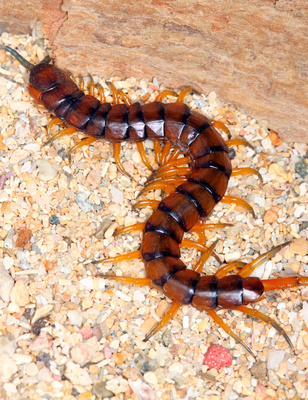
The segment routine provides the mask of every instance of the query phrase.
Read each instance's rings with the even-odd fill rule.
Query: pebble
[[[39,370],[36,364],[32,362],[30,363],[26,366],[26,374],[29,376],[37,376],[37,375],[39,371]]]
[[[106,386],[106,382],[98,382],[100,383],[96,383],[93,387],[93,394],[99,398],[109,398],[114,396],[114,393],[107,389]]]
[[[153,385],[157,385],[158,381],[157,382],[157,378],[154,372],[149,371],[144,374],[144,380],[148,383],[152,384]]]
[[[10,164],[14,165],[19,163],[23,160],[27,158],[29,155],[29,154],[26,150],[20,149],[16,149],[12,154],[12,155],[9,160]]]
[[[53,308],[53,305],[49,304],[42,307],[41,307],[37,310],[36,311],[31,321],[32,326],[36,321],[37,321],[42,318],[48,316],[51,312]]]
[[[0,297],[3,302],[8,303],[10,300],[10,296],[12,289],[14,285],[14,279],[9,275],[4,266],[3,263],[0,263]]]
[[[10,334],[6,335],[0,336],[0,355],[3,354],[7,354],[11,356],[15,353],[17,346],[16,340],[14,336]]]
[[[68,311],[67,315],[71,324],[77,326],[81,326],[82,322],[83,322],[83,318],[82,313],[80,310],[71,310],[69,311]]]
[[[10,297],[11,301],[21,307],[25,306],[30,303],[30,298],[28,289],[26,285],[23,280],[19,279],[20,280],[17,280],[10,294]]]
[[[225,255],[225,259],[226,263],[229,263],[233,261],[239,260],[241,257],[241,252],[239,251],[234,251],[232,252],[226,253]]]
[[[16,362],[7,354],[3,354],[1,355],[0,356],[0,382],[5,383],[5,382],[9,382],[12,377],[18,370],[18,368]]]
[[[271,370],[274,369],[279,366],[279,365],[283,360],[285,355],[285,351],[283,350],[271,350],[269,353],[267,363],[267,369]]]
[[[38,178],[39,178],[44,181],[50,181],[54,179],[57,176],[58,172],[54,167],[49,161],[42,159],[40,159],[36,161],[36,162],[38,169]]]
[[[176,362],[172,364],[169,367],[169,372],[182,374],[184,372],[184,368],[182,363],[178,362]]]
[[[64,372],[67,379],[74,385],[80,386],[82,387],[86,387],[93,384],[93,382],[86,368],[83,368],[79,365],[70,360],[68,360],[65,365],[65,372]]]
[[[15,101],[10,103],[10,108],[15,111],[19,111],[19,112],[28,110],[31,106],[31,103],[23,101]]]
[[[112,185],[111,184],[110,192],[112,196],[112,200],[116,203],[123,203],[124,198],[123,193],[124,192],[118,189]]]
[[[269,167],[269,174],[273,176],[273,178],[279,182],[287,182],[288,180],[288,176],[286,172],[281,165],[276,163],[272,163]]]
[[[88,175],[87,177],[87,181],[92,185],[95,187],[99,187],[101,180],[101,173],[98,171],[92,170]]]
[[[78,344],[71,349],[71,354],[72,360],[76,363],[80,365],[83,365],[87,363],[92,361],[93,358],[98,350],[98,343],[97,338],[93,336],[89,339],[83,342]]]
[[[92,210],[93,209],[93,205],[91,201],[88,198],[87,194],[82,192],[76,194],[75,199],[78,205],[82,211],[86,213]]]

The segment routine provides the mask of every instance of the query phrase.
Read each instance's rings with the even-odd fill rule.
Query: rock
[[[12,290],[10,295],[11,301],[21,307],[25,306],[30,303],[30,299],[28,289],[25,284],[23,280],[19,279],[20,280],[17,280]]]
[[[5,269],[2,263],[0,263],[0,298],[1,298],[3,302],[8,303],[10,300],[10,294],[12,289],[14,285],[14,280]]]

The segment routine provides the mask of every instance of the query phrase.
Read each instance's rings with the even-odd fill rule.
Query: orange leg
[[[255,356],[250,348],[230,329],[218,315],[215,310],[206,310],[208,313],[219,326],[229,335],[237,342],[241,344],[254,358]]]
[[[183,103],[185,98],[187,94],[193,92],[193,89],[191,88],[185,88],[187,89],[183,89],[179,94],[176,102],[181,103]]]
[[[159,165],[161,164],[161,156],[162,158],[161,151],[161,142],[159,140],[155,140],[153,141],[154,145],[154,154],[156,163]]]
[[[230,132],[226,125],[220,121],[212,120],[211,121],[212,124],[215,128],[220,129],[229,135],[230,135]]]
[[[189,164],[189,159],[186,157],[182,157],[184,158],[177,159],[173,161],[169,162],[152,173],[150,177],[148,178],[148,182],[158,178],[164,177],[166,173],[167,173],[174,167],[175,169],[179,167],[184,165]]]
[[[261,255],[243,268],[236,274],[242,277],[248,277],[258,266],[262,265],[265,261],[269,260],[273,257],[283,248],[289,245],[291,243],[290,241],[284,243],[277,246],[265,253]]]
[[[245,200],[232,196],[224,196],[221,200],[221,202],[227,204],[231,204],[233,203],[244,208],[250,212],[254,217],[255,219],[255,214],[253,209]]]
[[[74,133],[78,130],[77,129],[73,127],[69,127],[69,128],[64,129],[60,131],[49,139],[45,144],[44,142],[44,146],[46,146],[48,145],[57,139],[64,136],[73,134]]]
[[[175,91],[171,90],[163,90],[155,99],[156,102],[162,102],[162,100],[168,96],[177,96],[177,93]]]
[[[232,271],[237,268],[242,268],[246,266],[246,263],[245,263],[238,260],[233,262],[232,262],[225,265],[218,270],[215,274],[215,275],[218,279],[223,277],[227,275],[227,273]]]
[[[155,181],[149,184],[141,190],[137,197],[139,197],[145,193],[151,190],[156,190],[160,189],[164,191],[165,193],[169,194],[173,193],[176,187],[180,185],[186,181],[186,178],[182,177],[175,177],[171,178],[168,178]]]
[[[131,179],[133,180],[134,178],[126,171],[125,170],[123,166],[120,158],[121,144],[122,143],[113,143],[114,153],[115,163],[116,161],[117,166],[122,173],[127,176]]]
[[[236,308],[236,309],[246,314],[256,318],[265,322],[271,325],[275,329],[276,329],[278,333],[283,335],[292,350],[295,351],[294,347],[290,339],[284,329],[280,326],[279,326],[277,322],[268,316],[258,311],[259,310],[252,309],[243,305]]]
[[[139,249],[138,251],[134,251],[126,254],[120,255],[113,257],[106,258],[101,260],[97,260],[92,262],[94,264],[104,263],[119,262],[132,260],[136,259],[141,258],[141,252]]]
[[[70,163],[71,161],[71,155],[75,150],[84,146],[92,144],[93,142],[97,140],[95,137],[87,137],[83,139],[78,143],[76,144],[69,150],[68,155]]]
[[[88,75],[89,79],[88,88],[89,95],[94,96],[95,96],[95,84],[93,78],[89,73]]]
[[[160,201],[156,200],[141,200],[137,202],[131,207],[134,209],[141,208],[152,207],[150,208],[155,209],[157,208]]]
[[[226,140],[226,143],[228,147],[235,145],[235,146],[240,145],[247,146],[253,149],[253,147],[249,142],[244,139],[239,138],[236,138],[232,139]]]
[[[162,152],[161,165],[165,165],[167,162],[168,156],[170,155],[170,151],[172,147],[172,144],[170,142],[166,142],[165,144]]]
[[[106,103],[106,99],[104,89],[101,84],[98,83],[95,85],[99,93],[100,101],[102,103]]]
[[[236,168],[232,169],[232,173],[231,176],[245,175],[252,174],[257,175],[261,181],[262,183],[263,181],[263,179],[261,174],[255,169],[247,167],[242,167],[244,168]]]
[[[141,157],[142,160],[145,165],[152,171],[153,171],[153,168],[149,162],[146,155],[144,146],[143,142],[137,142],[137,148]]]

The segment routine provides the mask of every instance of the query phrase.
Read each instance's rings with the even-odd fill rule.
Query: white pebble
[[[18,364],[27,364],[31,362],[32,361],[32,357],[30,355],[18,353],[14,353],[12,357],[14,361]]]
[[[37,375],[39,371],[38,368],[35,363],[31,362],[31,363],[27,365],[26,370],[27,375],[30,376],[35,376]]]
[[[234,261],[239,260],[241,256],[241,252],[239,251],[235,251],[225,254],[225,261],[228,263]]]
[[[305,210],[305,205],[300,205],[296,207],[294,211],[294,214],[295,218],[300,218]]]
[[[7,354],[11,356],[14,354],[17,346],[15,337],[13,335],[9,334],[7,335],[0,336],[0,354]]]
[[[129,302],[133,299],[127,295],[126,295],[120,291],[118,290],[114,293],[123,300],[127,302]]]
[[[134,301],[144,302],[145,301],[145,297],[144,293],[140,290],[136,290],[134,293],[133,298]]]
[[[8,273],[4,267],[0,262],[0,298],[1,298],[3,302],[8,303],[10,299],[10,294],[14,285],[14,280]]]
[[[172,372],[182,374],[184,369],[183,364],[179,362],[176,362],[172,364],[169,367],[169,372]]]
[[[123,203],[123,198],[124,200],[123,194],[124,193],[112,185],[111,186],[110,190],[112,197],[113,201],[117,203]]]
[[[189,318],[187,315],[183,317],[183,329],[185,329],[189,328]]]
[[[23,111],[28,110],[31,106],[30,102],[19,101],[15,101],[10,103],[10,108],[15,111]]]
[[[68,311],[67,315],[69,319],[71,324],[76,326],[80,326],[81,325],[83,320],[82,313],[78,310],[71,310],[69,311]]]
[[[49,181],[53,179],[57,176],[57,171],[53,166],[52,164],[47,161],[47,160],[40,159],[36,161],[38,168],[39,171],[38,176],[41,180],[45,181]]]
[[[270,369],[274,369],[279,366],[279,365],[283,360],[285,355],[285,351],[281,350],[272,350],[274,351],[270,351],[269,354],[267,364],[267,368]]]
[[[119,347],[120,342],[117,338],[116,340],[111,341],[109,347],[115,350],[117,350]]]
[[[80,283],[88,290],[94,290],[93,278],[89,277],[86,278],[81,280]]]
[[[154,372],[149,371],[144,374],[144,380],[148,383],[155,385],[158,383],[157,378]]]

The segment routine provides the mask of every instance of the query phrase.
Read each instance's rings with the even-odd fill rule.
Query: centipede
[[[116,230],[118,235],[134,231],[143,231],[141,249],[131,253],[94,261],[92,263],[108,263],[141,258],[144,262],[146,278],[100,274],[102,278],[139,286],[153,286],[160,289],[173,302],[166,314],[145,336],[145,342],[167,325],[182,305],[190,305],[205,312],[229,335],[249,353],[254,356],[250,348],[223,320],[217,313],[218,309],[236,310],[269,324],[284,337],[293,352],[294,347],[287,333],[275,320],[255,309],[248,306],[261,300],[266,292],[308,285],[308,276],[289,276],[281,278],[263,279],[250,276],[255,269],[292,242],[288,241],[275,247],[248,263],[239,260],[220,267],[214,275],[203,274],[205,263],[214,252],[215,243],[207,248],[205,231],[224,227],[229,224],[214,224],[206,222],[218,202],[236,204],[253,213],[252,207],[242,199],[225,194],[231,176],[254,174],[262,178],[259,172],[252,168],[232,168],[229,150],[231,145],[250,145],[244,139],[238,138],[224,140],[217,129],[228,132],[228,128],[218,121],[214,121],[202,114],[192,110],[183,101],[190,88],[181,91],[176,102],[164,104],[163,99],[174,92],[167,90],[161,92],[154,102],[142,104],[138,102],[132,103],[126,94],[111,84],[114,102],[107,102],[102,87],[97,86],[100,99],[94,96],[94,82],[90,83],[89,95],[72,79],[69,73],[56,67],[49,56],[37,64],[31,64],[14,49],[1,44],[0,48],[8,52],[30,72],[28,90],[31,97],[56,117],[51,124],[64,123],[68,127],[51,138],[48,143],[60,137],[78,131],[86,135],[85,139],[73,147],[70,152],[101,138],[113,144],[115,161],[121,172],[127,174],[120,158],[121,143],[125,141],[136,143],[141,159],[152,172],[141,194],[153,189],[162,189],[166,195],[161,201],[140,199],[134,207],[153,207],[153,212],[147,221]],[[181,246],[194,247],[201,251],[201,258],[192,268],[188,268],[181,259]],[[146,139],[154,141],[154,152],[159,168],[154,171],[147,158],[144,145]],[[199,236],[199,242],[183,239],[186,232],[196,232]],[[161,150],[161,141],[165,146]]]

